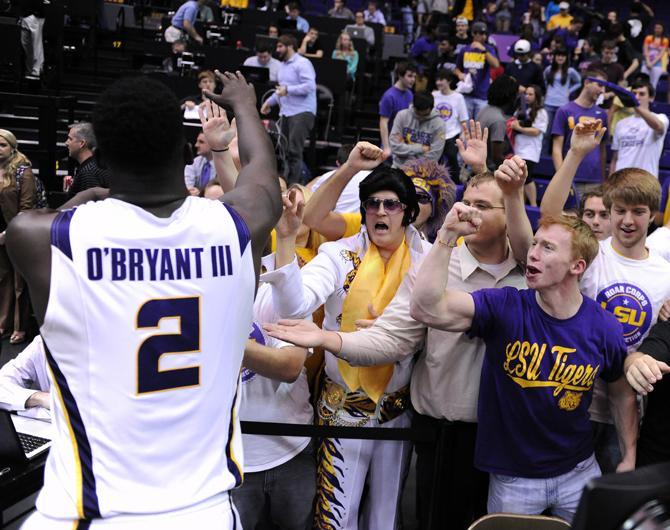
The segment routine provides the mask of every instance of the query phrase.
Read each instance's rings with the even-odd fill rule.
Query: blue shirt
[[[180,6],[171,21],[172,26],[173,26],[184,31],[184,20],[188,20],[193,26],[197,18],[199,7],[196,0],[189,0]]]
[[[310,27],[308,21],[304,18],[300,16],[299,16],[295,19],[296,21],[296,28],[300,31],[304,33],[308,32]],[[287,20],[290,20],[291,18],[290,16],[286,16]]]
[[[457,68],[462,72],[471,74],[473,85],[473,91],[466,96],[478,99],[487,100],[488,89],[490,85],[490,66],[486,58],[486,51],[490,52],[493,56],[497,57],[497,51],[491,46],[487,44],[485,46],[486,50],[482,50],[469,46],[465,46],[458,55],[457,62]]]
[[[392,130],[394,118],[398,112],[407,108],[412,104],[413,98],[413,92],[410,90],[400,90],[394,86],[392,86],[384,92],[379,104],[379,114],[383,117],[389,118],[388,129],[390,134]]]
[[[316,92],[315,71],[311,62],[296,52],[290,59],[282,63],[278,76],[278,85],[287,87],[287,96],[279,97],[275,92],[266,102],[271,106],[280,104],[280,115],[290,117],[306,111],[316,115]]]
[[[364,20],[367,22],[377,23],[381,24],[385,26],[386,24],[385,18],[383,14],[380,10],[376,10],[372,15],[368,10],[364,10]]]
[[[586,108],[579,105],[573,101],[571,101],[557,110],[554,119],[551,132],[552,136],[564,136],[563,151],[564,157],[569,148],[572,131],[576,125],[586,117],[601,119],[603,124],[607,124],[607,116],[606,111],[595,105],[590,108]],[[599,182],[602,181],[603,175],[600,156],[600,149],[596,148],[586,155],[578,168],[575,178],[579,181]],[[607,132],[602,142],[607,143]]]
[[[622,376],[626,350],[620,323],[593,300],[584,297],[578,312],[569,319],[556,319],[542,310],[536,300],[536,290],[506,287],[498,289],[485,289],[474,292],[475,313],[469,336],[484,338],[486,349],[482,370],[478,406],[478,427],[474,463],[480,470],[504,475],[531,478],[548,478],[566,473],[593,453],[592,433],[588,410],[596,377],[612,382]]]

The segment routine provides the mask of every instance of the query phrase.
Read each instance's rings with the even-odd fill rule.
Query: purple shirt
[[[597,118],[602,120],[603,125],[607,125],[607,116],[606,111],[595,105],[590,108],[585,108],[572,101],[558,109],[555,115],[551,132],[552,136],[564,136],[563,151],[564,157],[569,148],[572,131],[577,123],[582,122],[585,117]],[[575,179],[581,181],[598,182],[602,181],[603,172],[601,166],[600,153],[600,149],[594,149],[584,158],[577,171]],[[603,140],[603,145],[607,140],[607,132]]]
[[[401,110],[407,109],[412,104],[413,98],[413,94],[411,90],[400,90],[394,86],[392,86],[384,92],[379,104],[379,112],[380,116],[389,118],[388,130],[392,132],[393,122],[397,113]]]
[[[497,57],[497,53],[495,49],[489,45],[485,45],[487,51],[474,48],[471,46],[464,47],[460,52],[457,59],[457,68],[462,72],[471,74],[474,88],[472,92],[466,95],[477,99],[487,100],[487,95],[490,82],[490,66],[486,59],[486,51]]]
[[[545,313],[536,302],[536,290],[506,287],[498,289],[485,289],[474,292],[475,313],[469,336],[484,338],[486,349],[482,370],[478,406],[478,428],[475,453],[475,464],[480,470],[505,475],[532,478],[548,478],[566,473],[593,453],[592,434],[588,411],[596,376],[612,382],[621,377],[626,353],[621,326],[614,316],[603,309],[594,301],[585,296],[577,313],[569,319],[559,320]]]

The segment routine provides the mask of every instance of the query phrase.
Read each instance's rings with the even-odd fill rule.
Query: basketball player
[[[54,386],[52,394],[55,440],[47,461],[43,488],[37,500],[37,510],[23,527],[42,530],[84,528],[135,529],[240,528],[239,519],[227,492],[242,481],[241,442],[236,412],[238,380],[244,347],[251,324],[255,283],[254,263],[258,265],[262,249],[282,210],[273,149],[257,115],[255,91],[240,74],[218,74],[224,88],[221,95],[207,94],[217,104],[230,106],[236,115],[242,168],[235,188],[221,202],[188,196],[183,179],[183,138],[181,113],[175,96],[160,83],[145,78],[121,79],[102,94],[94,111],[93,124],[101,154],[111,171],[109,198],[65,211],[32,211],[19,216],[6,232],[10,256],[29,285],[35,313],[41,327]]]

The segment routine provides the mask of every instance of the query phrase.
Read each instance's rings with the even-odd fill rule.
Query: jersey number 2
[[[196,386],[200,383],[200,366],[193,366],[164,370],[159,369],[160,358],[165,354],[195,353],[200,351],[200,301],[198,297],[154,299],[143,304],[137,312],[137,329],[158,328],[161,320],[165,318],[177,318],[179,322],[179,333],[159,334],[153,335],[144,340],[138,349],[137,360],[137,393],[140,394]]]

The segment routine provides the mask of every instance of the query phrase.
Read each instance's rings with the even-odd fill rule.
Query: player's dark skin
[[[235,209],[246,223],[250,231],[253,256],[257,279],[259,273],[261,256],[266,242],[282,211],[281,194],[277,178],[276,161],[272,144],[259,119],[254,88],[238,73],[216,73],[223,86],[222,94],[205,93],[216,105],[231,107],[236,116],[241,168],[234,190],[222,196],[222,201]],[[6,233],[7,250],[12,261],[29,286],[33,308],[39,324],[43,325],[50,289],[51,263],[51,225],[59,211],[46,209],[28,211],[16,217],[9,226]],[[175,149],[173,158],[150,174],[137,174],[116,168],[113,160],[105,160],[111,171],[109,196],[138,206],[158,217],[166,218],[181,206],[188,194],[184,184],[183,167],[183,149]],[[86,190],[67,203],[67,207],[102,198],[100,191]]]

